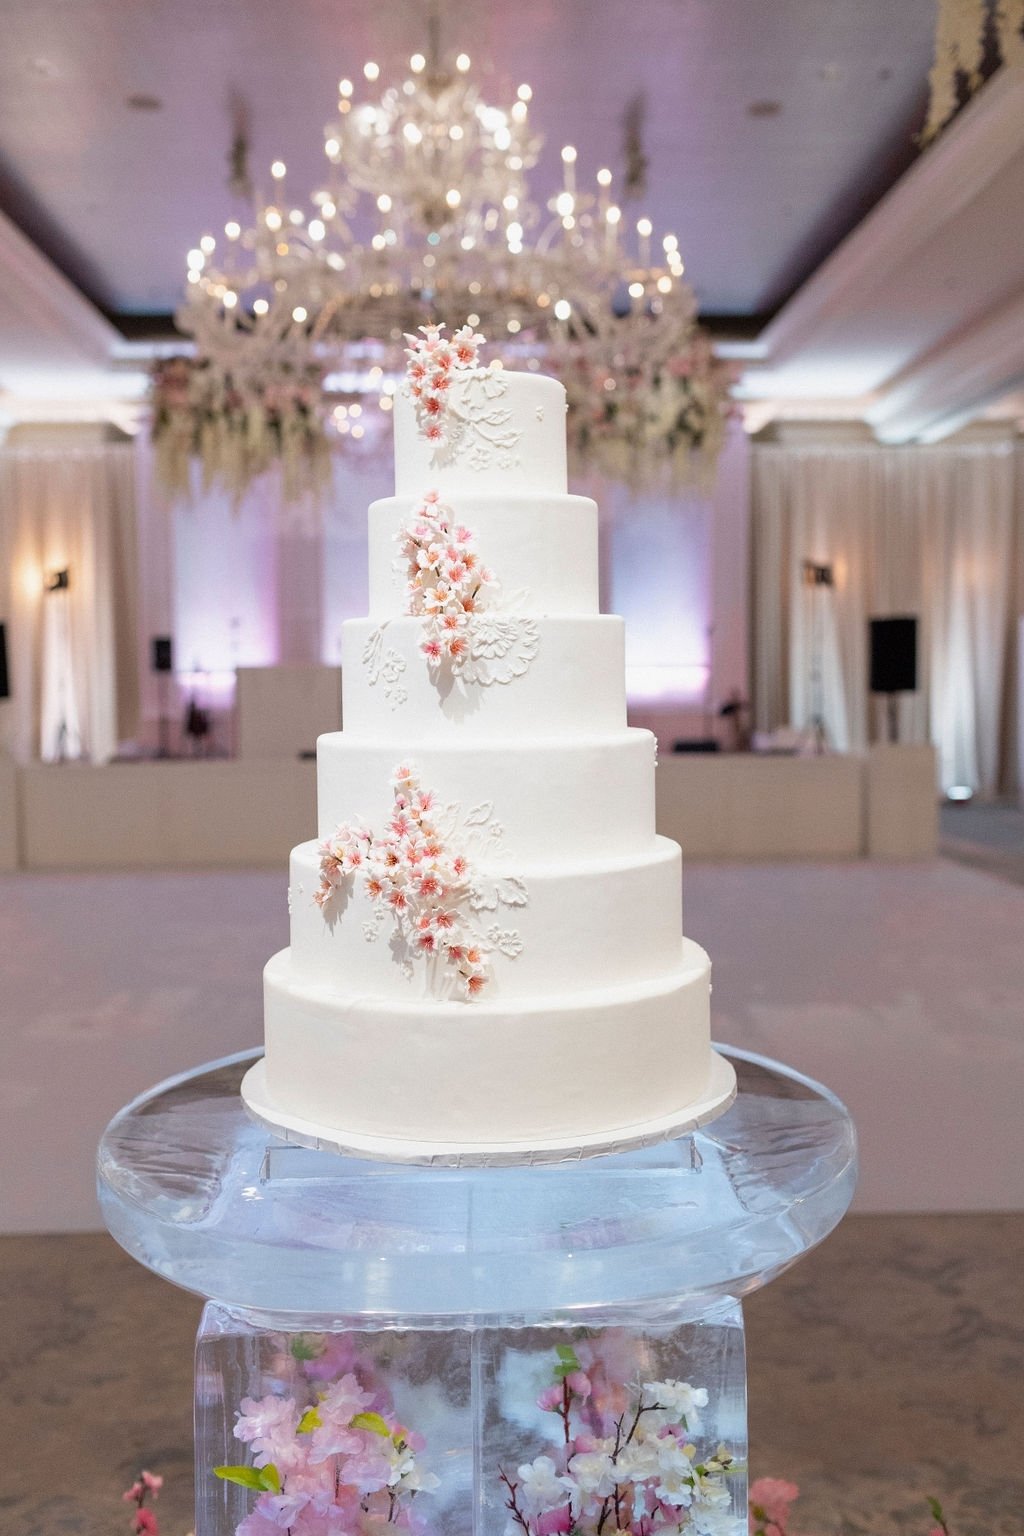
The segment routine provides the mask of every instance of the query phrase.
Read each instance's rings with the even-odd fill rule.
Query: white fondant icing
[[[529,1004],[484,998],[472,1004],[382,1000],[353,991],[344,997],[300,978],[287,950],[272,958],[265,971],[267,1068],[266,1093],[279,1112],[353,1134],[399,1138],[411,1144],[476,1143],[580,1138],[676,1113],[702,1097],[713,1065],[709,1036],[709,960],[697,945],[684,941],[674,972],[654,981],[640,978],[621,988],[599,987],[559,999],[541,998]]]
[[[513,686],[483,688],[442,670],[436,679],[429,674],[421,651],[422,627],[418,618],[397,618],[381,629],[381,649],[406,665],[402,680],[407,696],[397,712],[362,660],[379,627],[370,619],[347,620],[342,627],[342,684],[345,731],[372,740],[395,740],[400,755],[405,743],[460,738],[469,751],[475,738],[513,736],[523,731],[539,736],[562,737],[616,730],[626,726],[623,621],[611,615],[530,619],[539,640],[533,659]]]
[[[451,456],[437,463],[433,446],[421,434],[412,399],[399,388],[394,405],[396,496],[419,497],[426,489],[437,489],[447,501],[461,491],[503,493],[565,493],[567,484],[565,417],[565,391],[559,382],[542,376],[501,370],[503,389],[499,409],[508,413],[515,444],[500,446],[474,432],[462,437]],[[455,409],[461,408],[464,397],[480,394],[481,384],[472,376],[454,377],[450,392]],[[536,405],[547,406],[542,420],[536,420]]]
[[[625,857],[649,848],[655,832],[654,778],[651,765],[654,737],[646,730],[628,729],[605,735],[577,736],[570,740],[544,740],[536,736],[475,743],[471,752],[459,743],[416,746],[414,757],[423,784],[444,786],[444,798],[468,807],[490,798],[499,809],[507,848],[519,862],[547,862],[563,857],[572,862]],[[393,799],[389,779],[397,761],[395,746],[358,739],[346,731],[327,734],[318,739],[318,836],[327,837],[340,822],[359,814],[372,826],[381,822]]]

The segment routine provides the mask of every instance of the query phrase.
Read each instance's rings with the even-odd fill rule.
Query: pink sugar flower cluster
[[[486,338],[473,332],[471,325],[463,325],[449,340],[443,336],[444,326],[429,324],[420,327],[420,336],[406,335],[407,381],[420,431],[428,441],[439,447],[444,445],[446,438],[446,422],[451,384],[460,370],[474,370],[478,365],[478,350]]]
[[[159,1524],[155,1513],[145,1506],[147,1497],[157,1498],[164,1481],[163,1477],[144,1469],[136,1479],[132,1486],[122,1494],[123,1502],[134,1503],[136,1507],[132,1519],[132,1530],[135,1536],[159,1536]]]
[[[673,1379],[626,1386],[609,1374],[608,1365],[591,1340],[576,1346],[559,1346],[553,1384],[538,1398],[538,1405],[559,1418],[559,1444],[518,1468],[515,1476],[500,1471],[513,1527],[531,1536],[664,1536],[674,1532],[691,1536],[732,1536],[736,1523],[728,1481],[735,1460],[723,1445],[702,1454],[693,1440],[701,1431],[700,1411],[708,1404],[707,1391]]]
[[[334,1363],[352,1367],[325,1383],[320,1363],[332,1377],[330,1350],[319,1361],[303,1359],[307,1385],[293,1383],[293,1395],[271,1393],[259,1399],[243,1398],[234,1430],[235,1437],[251,1447],[252,1465],[216,1467],[216,1476],[257,1492],[255,1506],[237,1527],[237,1536],[365,1536],[386,1529],[417,1532],[424,1528],[412,1506],[417,1495],[437,1489],[440,1480],[419,1466],[417,1458],[423,1447],[422,1438],[398,1422],[389,1393],[370,1372],[361,1370],[357,1352],[345,1349]]]
[[[438,491],[428,491],[396,536],[406,575],[406,613],[424,617],[425,635],[420,647],[432,667],[437,667],[447,658],[457,670],[469,655],[468,628],[472,615],[486,605],[487,587],[494,582],[493,574],[480,562],[470,529],[456,522],[451,509],[441,503]]]
[[[456,971],[466,998],[475,998],[484,987],[489,973],[484,949],[474,933],[466,909],[470,893],[470,864],[465,855],[447,845],[434,815],[435,795],[421,787],[415,771],[407,765],[399,766],[391,778],[394,800],[391,818],[379,837],[360,825],[344,824],[320,845],[320,887],[313,899],[322,909],[353,876],[362,872],[369,899],[394,918],[401,936],[417,954],[440,959]]]

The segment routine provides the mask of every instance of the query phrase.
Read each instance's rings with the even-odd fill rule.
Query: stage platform
[[[0,759],[0,869],[282,867],[292,846],[315,833],[315,765],[310,759],[247,759],[227,760],[159,760],[105,765],[40,764],[18,767]],[[686,859],[775,860],[785,859],[928,858],[937,852],[938,816],[934,755],[930,746],[877,746],[865,756],[776,757],[747,754],[662,754],[657,781],[658,830],[680,842]]]

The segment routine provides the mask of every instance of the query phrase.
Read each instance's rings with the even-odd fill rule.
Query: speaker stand
[[[891,692],[886,695],[887,731],[888,741],[894,744],[898,743],[899,737],[899,694]]]
[[[169,737],[170,722],[167,710],[167,674],[162,672],[158,676],[158,693],[159,701],[157,759],[168,759],[171,755]]]

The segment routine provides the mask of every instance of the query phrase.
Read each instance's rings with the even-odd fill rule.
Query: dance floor
[[[832,1087],[853,1109],[861,1137],[863,1171],[856,1209],[867,1212],[1005,1210],[1024,1205],[1024,1118],[1019,1114],[1024,1063],[1024,887],[940,859],[922,864],[723,865],[687,867],[684,883],[685,926],[715,958],[713,1009],[717,1039],[782,1059]],[[107,1119],[126,1099],[171,1073],[257,1043],[261,1035],[260,972],[264,960],[287,939],[284,871],[23,875],[0,879],[0,1013],[3,1021],[4,1069],[0,1083],[0,1232],[86,1231],[99,1225],[91,1174],[95,1144]]]

